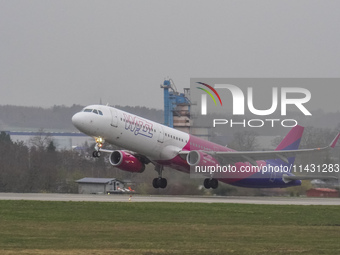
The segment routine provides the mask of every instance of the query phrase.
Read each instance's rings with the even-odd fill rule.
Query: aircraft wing
[[[137,153],[133,151],[127,150],[122,150],[120,151],[124,151],[134,156],[140,160],[144,163],[146,164],[150,163],[150,162],[154,164],[154,162],[144,155],[142,154]],[[110,150],[101,148],[97,149],[101,152],[109,153],[113,153],[115,150]]]
[[[261,160],[276,159],[280,159],[286,163],[289,163],[288,158],[296,156],[297,154],[301,154],[325,150],[330,148],[334,148],[340,136],[340,132],[327,147],[320,148],[304,149],[292,150],[288,150],[266,151],[203,151],[203,152],[212,156],[221,162],[222,165],[229,164],[233,164],[239,162],[248,162],[255,166],[259,166],[256,161]],[[183,151],[179,153],[183,155],[189,153]]]
[[[100,147],[99,151],[109,153],[111,153],[115,150],[109,150],[101,148]]]

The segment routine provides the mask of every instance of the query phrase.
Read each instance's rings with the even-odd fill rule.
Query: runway
[[[49,201],[72,201],[111,202],[165,202],[188,203],[227,203],[250,204],[264,204],[287,205],[340,205],[340,198],[316,198],[304,197],[300,198],[296,197],[238,197],[233,196],[223,197],[213,196],[215,197],[189,196],[154,196],[132,195],[111,195],[98,195],[76,194],[61,194],[53,193],[49,194],[43,193],[0,193],[0,200],[26,200]]]

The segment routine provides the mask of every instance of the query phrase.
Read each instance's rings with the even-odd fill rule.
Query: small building
[[[306,195],[309,197],[339,197],[339,191],[335,189],[323,188],[313,188],[306,191]]]
[[[116,193],[120,193],[125,192],[124,186],[123,182],[120,181],[114,178],[91,178],[85,177],[87,178],[83,178],[76,181],[78,184],[78,193],[81,194],[99,194]]]

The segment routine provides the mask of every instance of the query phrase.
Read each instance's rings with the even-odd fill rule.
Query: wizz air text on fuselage
[[[130,130],[132,132],[137,136],[138,135],[142,135],[151,138],[153,137],[153,133],[152,132],[153,128],[153,124],[149,122],[144,119],[140,118],[139,117],[123,113],[125,124],[125,128],[126,130]]]

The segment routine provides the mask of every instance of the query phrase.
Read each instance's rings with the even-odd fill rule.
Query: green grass
[[[0,254],[181,254],[340,254],[340,206],[303,206],[228,204],[174,203],[136,203],[56,202],[25,201],[0,201]]]

